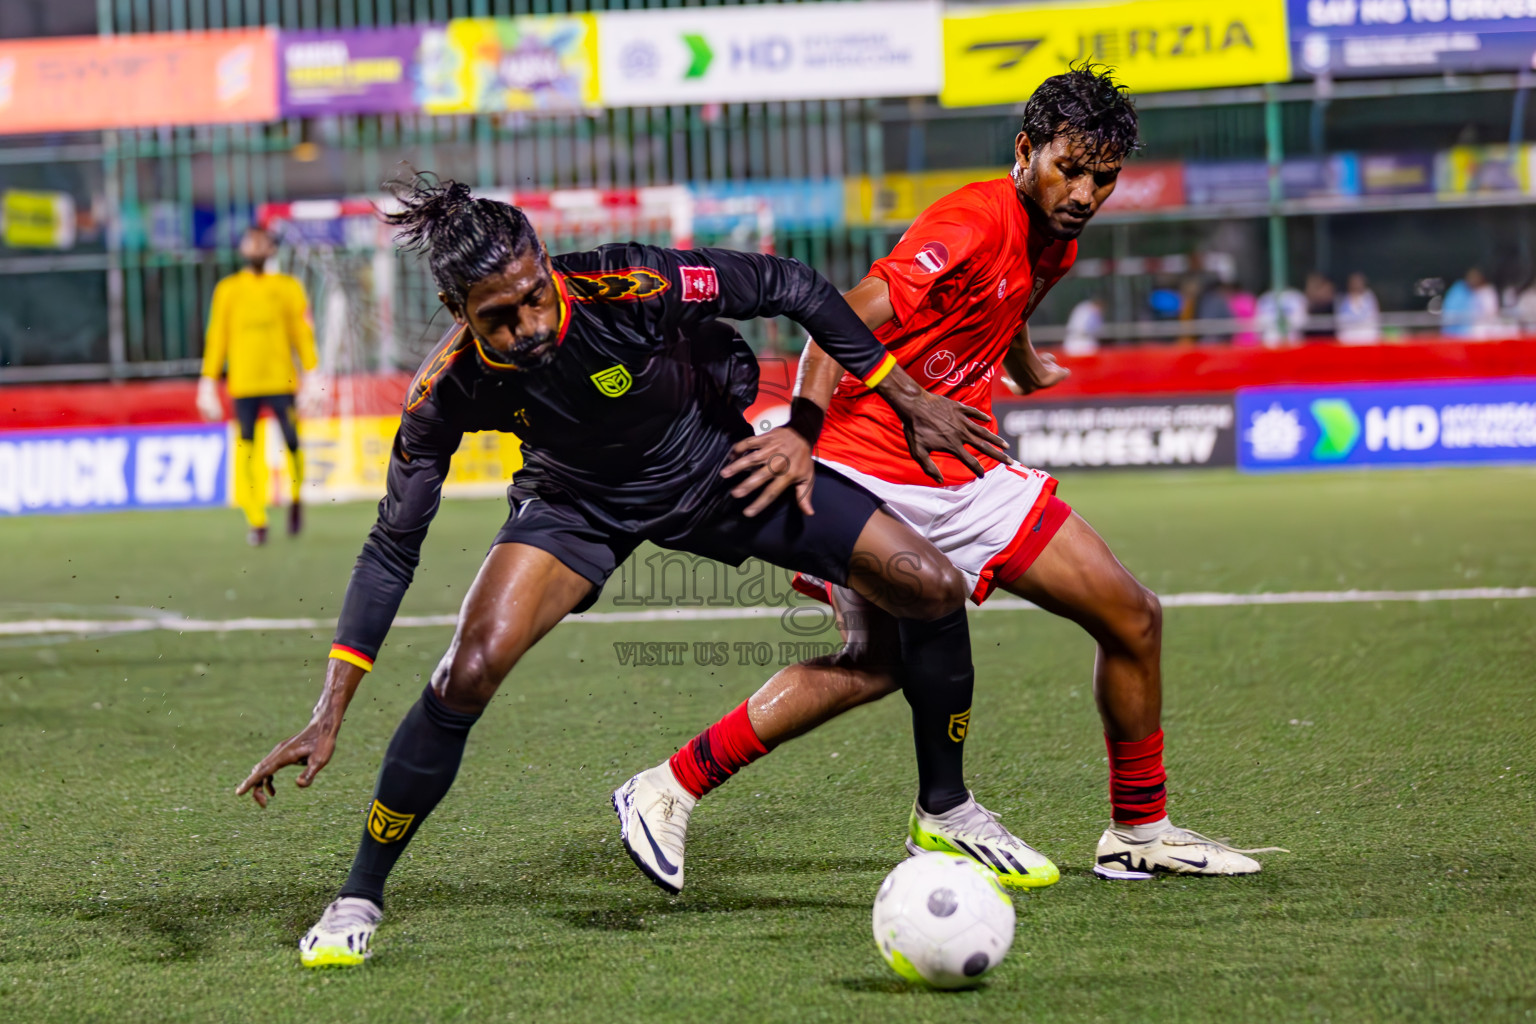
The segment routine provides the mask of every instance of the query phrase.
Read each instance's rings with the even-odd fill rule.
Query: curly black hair
[[[381,215],[386,222],[402,229],[396,239],[402,248],[426,254],[433,278],[451,309],[462,309],[472,285],[504,269],[511,260],[540,252],[540,239],[526,216],[515,206],[491,199],[474,197],[469,185],[426,172],[413,172],[410,179],[386,182],[384,187],[403,205],[400,211]]]
[[[1112,68],[1085,61],[1071,66],[1069,71],[1046,79],[1026,102],[1021,129],[1035,148],[1047,145],[1057,137],[1066,136],[1082,142],[1096,158],[1122,159],[1141,148],[1137,112],[1127,89],[1112,78]]]

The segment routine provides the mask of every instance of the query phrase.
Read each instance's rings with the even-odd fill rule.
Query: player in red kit
[[[791,424],[816,441],[816,457],[859,483],[948,556],[965,577],[978,604],[999,588],[1081,624],[1098,644],[1093,686],[1108,745],[1112,823],[1099,839],[1094,874],[1108,879],[1145,879],[1157,874],[1240,875],[1261,870],[1251,854],[1174,825],[1168,819],[1161,722],[1161,610],[1157,597],[1124,568],[1092,528],[1055,495],[1056,481],[1043,472],[969,452],[934,454],[931,464],[913,463],[900,421],[811,343],[805,352]],[[968,185],[931,206],[845,298],[920,386],[991,415],[992,380],[1001,368],[1015,393],[1028,393],[1060,382],[1067,372],[1030,345],[1027,320],[1045,293],[1072,267],[1080,232],[1113,191],[1123,160],[1139,146],[1136,112],[1107,71],[1087,66],[1047,80],[1027,103],[1012,176]],[[653,847],[681,866],[686,827],[696,800],[773,747],[853,707],[897,691],[894,620],[853,591],[801,575],[795,586],[834,605],[845,643],[840,653],[792,665],[666,762],[636,776],[621,791]],[[928,797],[913,804],[907,849],[958,852],[981,862],[1012,888],[1045,887],[1060,878],[1057,868],[964,791],[936,807]],[[969,729],[969,711],[952,716],[949,735],[958,742]],[[629,846],[643,870],[647,853]],[[626,822],[626,836],[643,831]]]

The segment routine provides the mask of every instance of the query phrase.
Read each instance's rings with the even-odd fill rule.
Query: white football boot
[[[974,860],[995,874],[999,883],[1008,888],[1024,889],[1048,886],[1059,880],[1059,870],[1050,860],[1010,832],[998,821],[997,816],[978,803],[971,794],[965,802],[941,815],[930,815],[915,803],[910,819],[906,848],[913,856],[925,851],[956,853]]]
[[[622,841],[632,860],[659,888],[676,895],[684,885],[684,851],[688,822],[697,800],[678,783],[667,761],[634,776],[612,794],[612,802],[619,819]]]
[[[382,918],[382,909],[369,899],[358,897],[340,897],[328,906],[320,919],[299,942],[301,964],[306,967],[359,966],[372,954],[371,940]]]
[[[1094,874],[1101,878],[1119,880],[1145,880],[1160,874],[1203,876],[1230,876],[1254,874],[1261,870],[1262,865],[1248,854],[1289,851],[1279,847],[1240,849],[1189,830],[1170,825],[1166,830],[1148,840],[1138,840],[1131,835],[1111,827],[1105,831],[1098,842]]]

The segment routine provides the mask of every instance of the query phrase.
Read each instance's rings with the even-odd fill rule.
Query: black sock
[[[480,716],[451,710],[427,687],[399,725],[384,757],[362,839],[348,878],[339,895],[365,897],[382,906],[385,880],[417,829],[451,787],[459,767],[469,731]]]
[[[963,768],[963,742],[968,729],[974,681],[966,612],[964,607],[936,621],[899,620],[901,664],[900,671],[904,694],[913,712],[913,727],[919,775],[918,804],[928,813],[941,814],[964,802],[968,795]]]

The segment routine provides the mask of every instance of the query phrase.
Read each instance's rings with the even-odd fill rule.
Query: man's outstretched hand
[[[257,804],[266,808],[269,798],[275,795],[274,779],[276,772],[285,767],[297,764],[305,767],[296,780],[296,785],[302,788],[310,785],[316,775],[330,760],[334,752],[337,736],[327,723],[316,719],[297,734],[281,742],[256,766],[236,790],[237,797],[250,791]]]
[[[290,765],[300,765],[304,768],[295,781],[300,788],[308,787],[333,756],[345,710],[365,673],[360,667],[337,659],[328,660],[327,673],[321,698],[314,709],[311,720],[303,730],[276,745],[251,771],[235,792],[238,797],[250,792],[257,804],[264,808],[275,793],[274,779],[277,772]]]
[[[1007,441],[984,426],[991,419],[978,409],[924,391],[898,366],[875,388],[902,420],[910,453],[926,474],[938,483],[943,483],[943,476],[931,457],[932,452],[943,451],[954,455],[978,478],[984,475],[984,470],[970,448],[1004,464],[1012,461],[1006,451]]]

